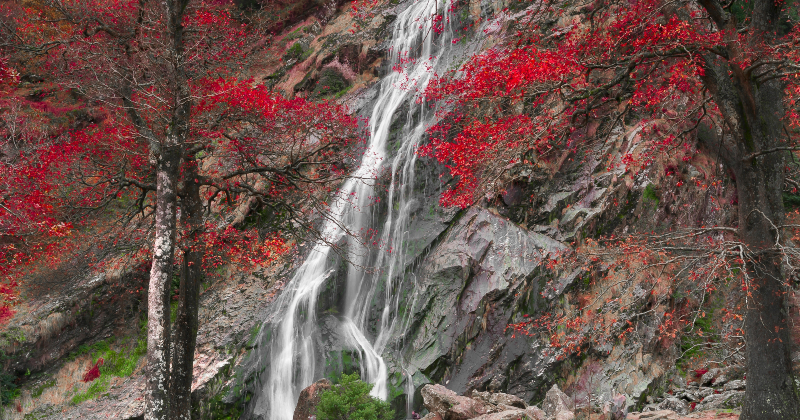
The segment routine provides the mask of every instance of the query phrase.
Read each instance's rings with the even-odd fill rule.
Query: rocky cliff
[[[604,312],[632,329],[629,339],[589,346],[581,355],[562,358],[550,351],[548,337],[519,334],[507,328],[509,324],[550,312],[573,312],[575,291],[608,290],[610,284],[588,283],[576,270],[549,267],[547,261],[588,238],[635,232],[664,231],[674,226],[721,225],[735,219],[735,191],[726,174],[706,151],[693,149],[680,156],[662,156],[640,172],[626,166],[621,157],[634,151],[641,140],[636,121],[630,121],[613,135],[578,153],[567,152],[552,164],[508,175],[505,193],[464,210],[439,208],[437,199],[447,181],[433,163],[418,159],[405,255],[394,286],[402,325],[394,329],[382,355],[389,370],[389,398],[400,416],[410,407],[419,411],[425,406],[424,385],[437,383],[459,394],[504,393],[517,397],[524,406],[541,403],[555,382],[579,405],[602,406],[622,394],[628,407],[641,406],[687,375],[687,342],[678,337],[666,341],[658,333],[668,306],[692,299],[690,291],[676,290],[674,301],[642,311],[649,303],[644,288],[634,279],[617,278],[612,295],[622,298]],[[141,310],[143,273],[132,268],[118,272],[78,271],[59,279],[70,286],[26,302],[25,307],[2,332],[3,369],[20,391],[5,403],[3,418],[135,418],[143,413],[141,360],[135,360],[131,376],[115,378],[101,390],[79,380],[99,354],[111,351],[133,358]],[[195,408],[199,418],[260,418],[254,402],[269,367],[262,356],[272,337],[261,326],[281,313],[275,302],[297,262],[246,273],[228,266],[203,291],[195,369]],[[377,95],[377,82],[388,73],[386,38],[397,15],[409,2],[385,2],[368,19],[357,18],[345,11],[321,7],[318,12],[303,14],[274,40],[276,57],[265,60],[256,80],[288,93],[348,102],[353,111],[368,117]],[[496,44],[523,13],[500,1],[476,0],[458,3],[451,17],[463,40],[448,56],[447,65],[457,65],[465,54]],[[316,379],[359,369],[359,355],[333,330],[346,300],[343,275],[329,277],[316,307],[326,362]],[[383,301],[376,297],[366,325],[379,325]],[[389,144],[400,147],[403,121],[397,120]],[[724,322],[710,317],[707,329],[725,329]],[[726,353],[731,362],[741,356]]]

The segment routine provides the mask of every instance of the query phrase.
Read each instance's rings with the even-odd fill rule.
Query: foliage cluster
[[[394,416],[394,412],[388,403],[373,397],[369,394],[373,387],[372,384],[361,381],[358,373],[342,374],[338,383],[334,384],[330,389],[323,392],[320,397],[320,402],[317,407],[317,420],[391,420]]]

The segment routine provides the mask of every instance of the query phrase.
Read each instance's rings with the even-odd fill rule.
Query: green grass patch
[[[107,391],[108,387],[108,382],[109,378],[102,375],[93,381],[88,389],[84,392],[73,396],[71,400],[71,404],[76,405],[80,404],[86,401],[96,398]]]
[[[114,338],[97,342],[90,346],[80,346],[78,354],[90,354],[93,366],[102,358],[105,363],[99,368],[100,376],[92,382],[87,390],[72,397],[71,404],[77,405],[100,396],[107,391],[111,377],[128,377],[132,375],[139,361],[147,353],[147,346],[146,333],[147,325],[144,321],[140,327],[141,332],[132,347],[129,343],[121,343],[119,350],[114,350],[111,345],[114,344]]]

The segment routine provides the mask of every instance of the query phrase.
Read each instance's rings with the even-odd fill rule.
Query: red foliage
[[[123,229],[109,228],[103,235],[112,247],[124,239],[146,243],[154,202],[152,147],[168,136],[177,92],[188,85],[191,95],[183,173],[196,172],[195,182],[202,185],[203,205],[218,214],[245,213],[252,207],[269,206],[281,216],[268,232],[242,228],[243,220],[234,225],[211,223],[201,226],[181,226],[178,236],[184,249],[188,249],[187,232],[201,230],[206,269],[229,263],[266,264],[290,249],[280,231],[325,210],[327,204],[323,199],[347,173],[347,154],[358,137],[359,122],[337,104],[286,98],[242,77],[250,44],[263,38],[245,25],[231,1],[190,1],[183,19],[185,45],[190,45],[183,55],[182,75],[177,74],[162,38],[168,24],[158,3],[126,1],[45,0],[29,4],[7,3],[0,5],[15,39],[25,45],[48,45],[31,56],[20,55],[18,62],[27,63],[38,72],[45,71],[57,84],[47,88],[56,95],[77,94],[83,99],[66,105],[37,97],[36,101],[13,95],[19,80],[16,72],[0,61],[0,117],[4,119],[0,164],[0,253],[0,322],[9,317],[17,279],[33,260],[60,261],[70,248],[98,241],[87,238],[101,219],[107,226],[110,219],[130,221]],[[75,110],[89,114],[88,121],[53,124],[53,120],[70,116]],[[146,247],[133,257],[144,260],[149,252]]]
[[[99,377],[100,373],[99,369],[104,363],[104,358],[99,358],[97,362],[89,369],[83,377],[82,382],[91,382]]]
[[[768,57],[798,62],[797,50],[789,46],[800,32],[797,28],[777,47],[748,43],[746,34],[730,34],[705,24],[707,17],[699,10],[690,11],[695,20],[683,20],[666,12],[661,0],[639,0],[630,2],[612,2],[596,13],[586,8],[584,18],[591,13],[591,23],[576,17],[562,27],[540,30],[539,23],[553,17],[564,19],[566,12],[548,4],[531,6],[524,22],[527,26],[508,43],[472,57],[459,70],[430,83],[426,93],[429,99],[449,102],[444,120],[431,128],[432,142],[418,152],[446,165],[455,182],[441,198],[442,205],[465,207],[502,189],[503,184],[495,181],[511,169],[549,162],[558,154],[583,147],[593,138],[582,129],[589,121],[609,117],[618,121],[626,114],[635,112],[641,120],[647,148],[639,157],[627,155],[624,165],[634,170],[647,162],[653,154],[674,150],[683,143],[685,134],[700,121],[720,114],[709,101],[702,80],[705,71],[703,54],[731,42],[754,46],[742,51],[730,64],[743,68],[755,61]],[[800,121],[792,107],[792,121]],[[797,97],[800,89],[792,84]]]

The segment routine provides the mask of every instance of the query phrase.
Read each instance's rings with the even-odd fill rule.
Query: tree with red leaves
[[[782,193],[786,180],[786,163],[796,159],[792,152],[799,149],[797,111],[800,29],[793,19],[797,11],[788,2],[768,0],[726,1],[598,0],[574,3],[551,1],[531,3],[506,44],[474,56],[455,73],[438,79],[426,92],[430,98],[451,102],[442,122],[432,129],[432,142],[419,152],[444,163],[455,178],[451,188],[441,197],[441,204],[464,207],[501,191],[512,171],[559,159],[586,148],[592,140],[602,141],[627,119],[640,119],[646,151],[623,157],[628,167],[646,167],[655,154],[668,153],[695,141],[730,170],[738,192],[738,225],[707,228],[736,235],[714,254],[725,258],[730,267],[747,267],[741,273],[747,298],[744,323],[746,347],[747,387],[742,419],[800,419],[800,403],[789,357],[790,340],[784,301],[790,272],[796,265],[798,252],[790,244],[794,226],[785,226]],[[589,136],[603,120],[607,132]],[[645,243],[636,247],[644,254],[650,252]]]
[[[315,231],[312,219],[327,214],[326,197],[346,175],[345,156],[359,137],[359,124],[338,105],[286,98],[252,82],[241,68],[261,38],[250,31],[231,1],[181,0],[156,1],[140,0],[42,0],[27,8],[14,5],[5,9],[5,44],[16,51],[18,62],[44,69],[64,89],[69,89],[106,110],[104,121],[64,135],[65,140],[51,150],[54,159],[36,168],[62,168],[55,178],[67,185],[79,185],[80,189],[59,188],[60,200],[47,203],[54,209],[101,210],[125,197],[135,203],[127,219],[150,220],[154,228],[148,300],[146,419],[189,419],[197,321],[199,289],[204,267],[219,255],[220,245],[227,245],[226,259],[264,264],[288,249],[284,236]],[[237,230],[252,209],[267,215],[273,230],[266,238]],[[177,320],[170,320],[170,283],[177,262],[182,266]]]

